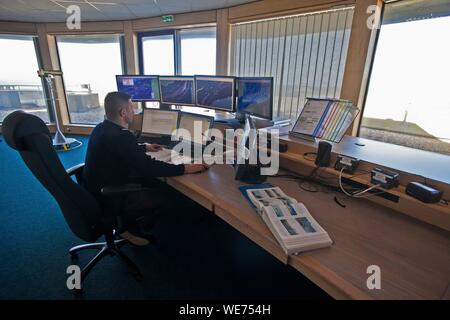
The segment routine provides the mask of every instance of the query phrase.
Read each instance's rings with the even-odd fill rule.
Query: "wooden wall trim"
[[[341,92],[340,98],[344,99],[351,100],[355,106],[361,107],[359,104],[361,88],[366,67],[366,63],[368,56],[370,44],[374,33],[371,29],[367,27],[367,20],[370,15],[367,11],[367,8],[372,5],[382,5],[382,1],[378,0],[357,0],[352,23],[351,32],[347,54],[347,58],[345,66]],[[362,115],[360,113],[354,123],[354,127],[357,127]],[[351,127],[347,130],[347,134],[353,135],[357,132]]]
[[[124,21],[124,41],[125,51],[124,53],[126,62],[126,66],[127,74],[139,74],[138,61],[138,54],[137,41],[137,37],[132,28],[132,21]]]
[[[228,73],[229,54],[230,36],[230,25],[228,21],[228,9],[217,10],[217,18],[216,41],[216,74],[223,75],[227,75]]]
[[[304,13],[304,12],[328,9],[339,6],[348,5],[353,5],[356,0],[305,0],[301,1],[295,0],[263,0],[249,3],[229,8],[229,18],[232,23],[268,18],[292,14]]]
[[[62,129],[65,134],[85,135],[88,136],[90,135],[95,126],[93,125],[79,125],[72,124],[68,125],[64,125]]]
[[[55,36],[48,33],[47,26],[46,24],[37,24],[38,40],[39,46],[42,62],[42,68],[45,70],[61,70],[57,51],[57,47],[56,40]],[[54,89],[56,109],[56,115],[61,125],[69,124],[70,120],[68,112],[67,103],[64,89],[64,85],[61,77],[55,77],[54,84]]]
[[[124,25],[122,21],[111,21],[85,22],[81,21],[81,30],[72,30],[68,29],[65,23],[46,23],[47,32],[51,34],[83,34],[87,33],[92,34],[99,33],[103,34],[114,33],[124,33]]]
[[[32,23],[13,22],[5,21],[0,21],[0,34],[18,34],[33,35],[37,35],[37,31],[36,24]]]

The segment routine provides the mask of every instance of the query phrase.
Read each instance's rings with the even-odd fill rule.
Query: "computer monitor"
[[[245,122],[243,135],[237,150],[239,154],[237,155],[239,156],[243,159],[247,157],[249,152],[253,152],[256,150],[257,144],[256,146],[257,141],[255,137],[255,139],[250,139],[250,136],[251,130],[256,130],[256,126],[254,120],[249,116],[245,116]]]
[[[189,142],[200,145],[206,145],[210,138],[210,134],[209,129],[212,129],[214,122],[214,117],[183,112],[180,113],[179,129],[185,129],[190,135],[190,142],[186,137],[181,134],[177,134],[178,137],[182,137],[184,142]],[[197,125],[202,127],[197,127],[197,132],[194,130]]]
[[[194,76],[162,76],[160,77],[161,103],[171,105],[195,105]]]
[[[245,124],[243,136],[240,144],[237,151],[238,153],[237,158],[243,160],[245,159],[244,163],[237,163],[235,169],[235,179],[251,184],[260,183],[266,180],[266,176],[261,175],[261,164],[259,160],[257,147],[256,126],[253,120],[249,115],[245,115]],[[247,158],[249,157],[252,152],[256,154],[256,164],[248,163]],[[254,136],[250,132],[255,129]]]
[[[116,75],[117,89],[118,91],[127,93],[131,96],[132,101],[138,102],[151,101],[160,101],[159,77],[154,75]]]
[[[179,121],[179,111],[175,110],[146,109],[143,110],[142,127],[142,134],[149,134],[165,136],[171,136],[175,132],[178,127]]]
[[[203,76],[195,75],[196,97],[196,106],[233,112],[235,104],[235,77],[219,76]]]
[[[247,114],[266,119],[272,120],[273,112],[273,77],[243,77],[237,79],[237,101],[236,112]]]

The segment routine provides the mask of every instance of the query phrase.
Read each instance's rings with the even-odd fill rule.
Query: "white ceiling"
[[[98,21],[123,20],[164,15],[229,7],[241,4],[256,1],[254,0],[0,0],[0,20],[11,21],[36,22],[65,22],[69,14],[66,13],[66,8],[71,5],[79,5],[81,13],[81,21]]]

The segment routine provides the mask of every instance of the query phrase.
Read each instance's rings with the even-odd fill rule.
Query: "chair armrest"
[[[106,186],[102,188],[101,189],[101,194],[105,196],[116,196],[125,195],[131,193],[143,191],[148,190],[152,190],[149,188],[143,187],[139,184],[123,184],[125,185],[113,186]]]
[[[66,170],[67,174],[70,176],[71,176],[75,175],[78,183],[81,183],[82,179],[83,170],[85,165],[84,163],[80,163],[80,164],[74,166]]]

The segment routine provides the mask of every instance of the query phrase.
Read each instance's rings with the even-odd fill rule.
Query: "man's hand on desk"
[[[198,173],[203,172],[207,170],[208,166],[203,164],[185,164],[184,167],[184,172],[185,174]]]
[[[146,148],[147,153],[148,152],[156,152],[161,150],[164,148],[161,145],[157,144],[150,144],[146,143],[144,144]]]

